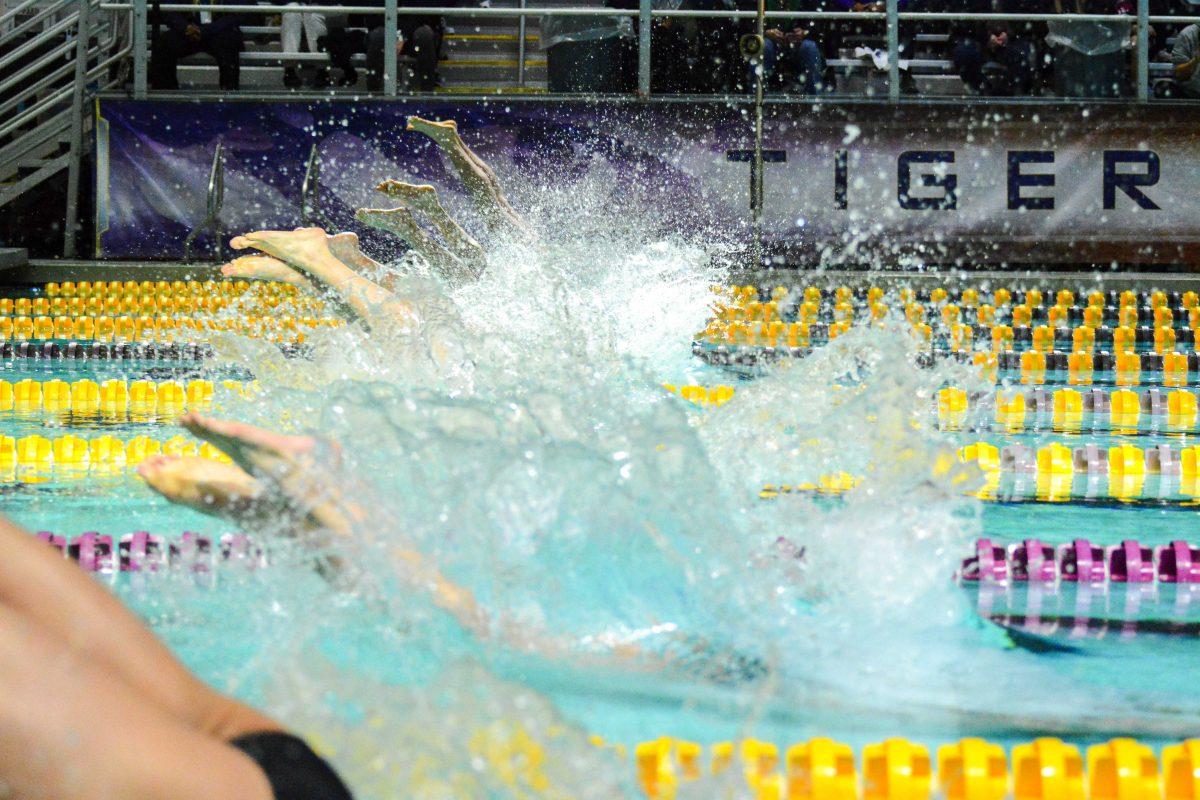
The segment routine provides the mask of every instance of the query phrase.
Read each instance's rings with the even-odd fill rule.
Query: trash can
[[[629,18],[604,16],[588,17],[552,16],[542,16],[540,24],[541,44],[547,55],[547,75],[549,91],[555,93],[617,93],[623,91],[623,40],[633,36]]]
[[[1130,82],[1127,53],[1130,42],[1131,22],[1109,22],[1056,20],[1048,23],[1047,43],[1052,46],[1054,54],[1054,85],[1056,94],[1068,97],[1119,97],[1127,93]]]

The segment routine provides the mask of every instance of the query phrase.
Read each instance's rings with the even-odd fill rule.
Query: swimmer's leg
[[[514,233],[526,236],[530,234],[528,226],[507,200],[497,177],[490,167],[469,148],[461,138],[454,121],[436,122],[413,116],[408,119],[407,129],[425,134],[444,152],[456,170],[490,229],[499,233]]]
[[[435,187],[428,185],[416,185],[393,180],[387,180],[377,186],[377,190],[390,197],[398,199],[407,205],[427,215],[437,228],[450,250],[459,257],[470,262],[482,262],[484,255],[483,248],[448,214],[438,199]]]
[[[358,220],[369,226],[396,234],[437,269],[447,272],[449,266],[458,260],[454,255],[430,236],[417,222],[410,211],[405,206],[393,209],[358,209],[355,215]]]
[[[416,315],[412,306],[377,284],[358,274],[334,255],[325,232],[319,228],[304,228],[291,231],[258,231],[235,237],[230,244],[235,249],[254,248],[281,260],[305,273],[330,289],[345,301],[355,313],[372,324],[387,321],[403,324],[414,322]]]
[[[85,700],[68,700],[74,686],[90,696],[110,694],[80,683],[85,666],[108,673],[136,695],[132,703],[178,721],[200,733],[227,739],[258,730],[276,730],[280,727],[265,716],[212,690],[192,675],[133,613],[89,576],[34,537],[0,517],[0,623],[0,716],[0,786],[19,776],[5,760],[15,750],[5,745],[5,736],[40,735],[46,732],[30,730],[23,734],[13,726],[27,710],[12,689],[18,680],[35,681],[38,672],[48,670],[54,665],[31,658],[31,647],[50,654],[50,640],[68,645],[86,661],[69,684],[41,694],[38,704],[63,702],[55,711],[68,716],[72,708],[87,709]],[[51,732],[67,742],[73,729],[64,727]],[[149,762],[148,754],[134,749],[127,755]],[[96,714],[94,707],[89,717],[98,724],[110,714]],[[89,778],[89,764],[83,763],[83,778]],[[123,719],[120,711],[111,711],[112,720]],[[68,797],[51,791],[39,796]]]
[[[53,636],[10,608],[0,607],[0,759],[0,790],[13,799],[54,798],[58,800],[154,800],[158,798],[192,799],[270,800],[272,792],[266,776],[250,758],[221,739],[156,706],[143,691],[97,663],[88,650]],[[58,558],[63,567],[90,581],[76,567]]]

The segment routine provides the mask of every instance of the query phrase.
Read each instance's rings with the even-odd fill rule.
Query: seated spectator
[[[445,27],[445,19],[437,15],[417,15],[401,14],[399,18],[398,54],[414,59],[417,89],[421,91],[432,91],[440,84],[437,69]],[[381,17],[375,16],[372,22],[374,26],[368,34],[367,51],[367,62],[370,73],[367,87],[376,92],[382,88],[385,59],[384,55],[386,36]],[[401,7],[440,7],[455,5],[447,0],[401,0]],[[366,5],[383,5],[382,0],[374,0]]]
[[[984,24],[962,23],[955,25],[951,31],[954,65],[965,85],[978,94],[996,96],[1029,95],[1032,91],[1035,83],[1037,60],[1035,44],[1028,38],[1020,35],[1024,26],[1003,21],[991,21]],[[966,7],[959,9],[965,13],[1019,13],[1025,10],[1010,0],[966,0]]]
[[[152,89],[175,90],[179,88],[177,74],[178,61],[198,53],[207,53],[217,62],[220,89],[237,90],[240,86],[240,54],[243,48],[242,25],[250,23],[251,16],[243,13],[220,13],[203,11],[202,7],[196,12],[159,12],[157,19],[150,21],[153,28],[164,27],[154,41],[148,76]],[[222,4],[249,6],[254,5],[254,0],[222,0]],[[215,0],[207,0],[206,5],[213,5]]]
[[[797,80],[796,88],[811,96],[822,91],[826,64],[821,48],[812,35],[811,21],[800,19],[788,20],[768,20],[765,32],[762,62],[764,83],[775,77],[777,65],[783,63]],[[767,10],[790,11],[810,10],[804,0],[769,0]]]
[[[841,50],[868,43],[872,48],[881,48],[886,42],[886,23],[883,19],[874,18],[868,19],[836,22],[828,26],[825,36],[826,52],[834,57],[842,57]],[[860,2],[856,0],[809,0],[815,10],[820,10],[862,13],[883,13],[886,9],[886,4],[880,0],[872,2]],[[913,26],[902,26],[899,32],[898,49],[900,60],[912,58]],[[910,72],[904,68],[900,74],[902,91],[906,93],[916,93],[916,87]],[[906,10],[910,4],[907,0],[898,0],[899,10]],[[846,57],[855,57],[852,51]]]
[[[1192,24],[1183,29],[1177,36],[1171,55],[1171,62],[1174,66],[1174,77],[1179,94],[1190,98],[1200,98],[1200,25]]]
[[[727,93],[741,85],[745,76],[744,61],[739,48],[740,33],[749,32],[746,20],[713,18],[681,18],[676,20],[687,31],[686,38],[689,44],[688,69],[689,78],[687,90],[702,93]],[[734,0],[682,0],[680,8],[684,10],[717,11],[734,11],[737,7]]]
[[[331,68],[341,72],[336,82],[338,86],[352,86],[356,84],[359,76],[353,64],[354,54],[367,52],[367,36],[360,28],[370,29],[381,25],[382,15],[362,15],[330,14],[325,19],[326,35],[317,39],[317,46],[329,54]],[[322,0],[323,5],[376,6],[383,9],[384,3],[377,0]]]
[[[318,41],[327,36],[327,23],[325,14],[306,11],[283,13],[281,21],[281,51],[285,56],[300,54],[302,38],[307,43],[309,53],[316,53],[319,49]],[[301,77],[295,64],[285,63],[283,75],[284,87],[293,88],[301,86]],[[328,78],[324,70],[319,70],[314,81],[315,85],[324,85]],[[290,2],[286,5],[298,7],[300,3]]]

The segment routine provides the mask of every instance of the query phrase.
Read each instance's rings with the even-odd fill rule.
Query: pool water
[[[192,668],[213,685],[261,705],[315,738],[366,796],[418,796],[412,786],[470,786],[510,796],[489,765],[525,738],[541,747],[552,783],[596,797],[638,796],[627,761],[587,737],[628,745],[665,734],[707,743],[753,736],[783,744],[826,735],[858,747],[897,734],[932,745],[975,734],[1009,745],[1048,733],[1084,743],[1133,734],[1153,744],[1183,738],[1200,722],[1195,634],[1168,629],[1089,631],[1063,623],[1010,633],[987,619],[1035,610],[1048,615],[1200,622],[1200,603],[1166,586],[1140,594],[1115,587],[1086,598],[1065,587],[1049,596],[957,586],[953,575],[977,539],[1164,543],[1195,538],[1194,511],[1185,504],[981,502],[964,491],[962,465],[938,474],[939,458],[967,443],[1192,443],[1193,437],[1144,428],[1131,437],[1107,433],[940,431],[932,399],[938,387],[976,381],[961,364],[916,368],[911,339],[884,331],[853,331],[800,360],[735,383],[735,398],[718,408],[701,408],[663,390],[661,384],[730,384],[731,373],[691,358],[691,333],[703,329],[717,272],[687,246],[662,243],[605,254],[501,255],[479,285],[448,288],[420,275],[407,288],[432,311],[417,344],[448,343],[452,357],[440,362],[411,341],[347,328],[315,332],[311,359],[285,359],[268,345],[218,336],[216,361],[189,370],[183,380],[255,375],[259,394],[217,393],[212,413],[288,431],[322,432],[343,448],[336,479],[368,515],[358,542],[341,546],[354,568],[338,586],[319,578],[303,545],[274,529],[247,531],[270,550],[269,567],[219,567],[208,574],[101,575]],[[231,524],[168,504],[126,469],[110,475],[49,472],[33,482],[0,485],[5,513],[31,530],[118,535],[144,529],[171,539],[189,530],[219,538]],[[495,614],[487,632],[472,631],[437,608],[421,584],[403,580],[393,554],[397,547],[417,549]],[[167,419],[112,422],[0,411],[0,436],[169,437],[179,434]],[[170,379],[157,365],[31,364],[7,363],[2,379]],[[838,470],[866,478],[842,496],[759,498],[763,484],[809,481]],[[805,550],[803,560],[780,554],[779,537]]]

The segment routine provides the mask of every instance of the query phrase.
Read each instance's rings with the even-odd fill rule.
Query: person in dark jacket
[[[165,90],[178,90],[177,68],[179,60],[198,53],[206,53],[215,59],[218,68],[220,89],[237,90],[240,85],[240,54],[243,48],[242,26],[249,23],[252,15],[241,13],[207,12],[202,6],[214,4],[214,0],[196,1],[197,12],[161,12],[155,7],[156,14],[151,20],[151,27],[160,31],[153,43],[149,74],[151,88]],[[222,4],[252,6],[255,0],[221,0]]]
[[[954,25],[951,31],[953,46],[953,63],[964,83],[969,89],[979,94],[997,96],[1027,95],[1033,92],[1036,76],[1037,52],[1029,24],[1004,21],[990,21],[982,23],[964,21]],[[1039,11],[1031,3],[1020,0],[956,0],[953,4],[956,10],[967,13],[1018,13]]]
[[[445,28],[445,21],[443,17],[433,14],[400,14],[398,23],[399,35],[397,44],[400,49],[400,54],[414,59],[417,87],[421,91],[432,91],[440,84],[437,69]],[[386,36],[382,17],[375,17],[368,35],[367,50],[367,65],[370,72],[368,87],[377,91],[383,84]],[[400,0],[401,8],[454,6],[454,2],[439,0]]]

